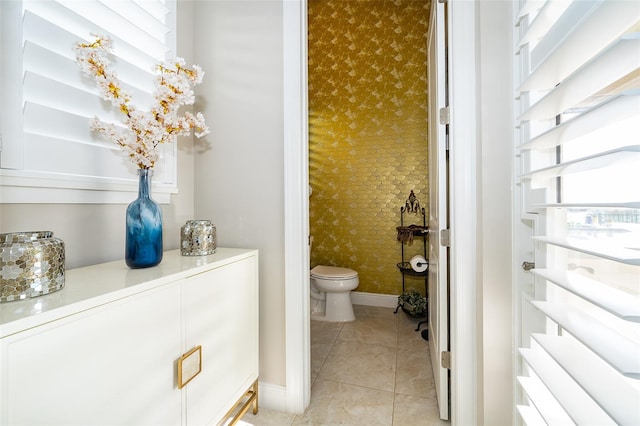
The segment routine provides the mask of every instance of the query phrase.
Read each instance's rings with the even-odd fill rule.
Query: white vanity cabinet
[[[132,271],[121,261],[67,271],[66,286],[61,291],[27,301],[0,304],[0,425],[197,425],[218,423],[258,378],[258,254],[256,250],[222,249],[212,256],[192,257],[180,256],[179,251],[166,252],[161,264],[153,268]],[[178,373],[181,356],[197,346],[201,357],[189,357],[200,372],[183,387],[179,386]]]

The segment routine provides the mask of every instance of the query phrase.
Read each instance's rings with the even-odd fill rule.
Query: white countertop
[[[161,263],[153,268],[131,269],[121,260],[69,270],[65,271],[65,287],[59,291],[25,300],[0,303],[0,338],[104,304],[171,282],[191,276],[228,264],[255,254],[257,250],[249,249],[217,248],[216,253],[208,256],[182,256],[179,250],[165,251]]]

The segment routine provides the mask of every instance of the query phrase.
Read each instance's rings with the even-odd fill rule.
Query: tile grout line
[[[398,398],[405,395],[414,396],[413,394],[404,392],[400,393],[398,384],[399,370],[401,362],[401,355],[404,355],[404,350],[413,347],[415,337],[404,329],[408,327],[414,328],[415,324],[394,315],[394,340],[395,344],[393,353],[395,353],[394,365],[393,384],[391,394],[391,424],[388,426],[393,426],[395,418],[402,418],[402,410],[397,412],[396,411],[398,401],[405,401]],[[384,390],[376,387],[365,386],[344,382],[339,378],[330,380],[321,377],[321,373],[326,366],[331,354],[335,352],[336,348],[336,344],[342,343],[341,337],[345,331],[345,323],[341,323],[332,339],[328,341],[329,345],[329,349],[327,355],[322,361],[317,374],[312,384],[316,383],[318,379],[326,382],[330,382],[348,385],[363,389],[370,389],[384,392]],[[374,346],[389,347],[384,344],[379,344],[363,343],[369,346]],[[415,398],[425,399],[425,397],[416,395]],[[296,416],[295,419],[300,419],[304,417],[304,413],[302,416]],[[348,340],[343,343],[359,343],[357,342],[349,342]],[[363,319],[369,318],[364,314]],[[402,365],[404,365],[404,358],[402,358]],[[374,315],[370,318],[375,318],[378,316]]]
[[[372,390],[378,392],[389,393],[395,395],[395,392],[387,390],[381,389],[375,387],[355,384],[332,379],[319,378],[320,381],[335,383],[363,389]]]
[[[391,426],[393,426],[394,422],[396,405],[396,398],[397,394],[396,392],[397,388],[398,372],[398,363],[400,347],[400,341],[399,337],[400,329],[400,322],[398,318],[396,318],[396,353],[395,362],[394,385],[394,389],[393,396],[392,409]]]
[[[340,325],[339,329],[330,345],[329,349],[326,356],[325,356],[323,361],[318,370],[316,377],[312,380],[310,385],[313,386],[313,385],[320,376],[321,373],[334,348],[335,345],[339,338],[340,332],[341,334],[344,326],[344,323],[340,323]]]

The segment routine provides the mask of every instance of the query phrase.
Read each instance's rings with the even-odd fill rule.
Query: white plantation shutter
[[[535,262],[530,285],[522,287],[520,341],[518,366],[517,410],[524,424],[640,425],[640,2],[632,0],[578,0],[574,1],[520,1],[514,18],[516,79],[516,101],[519,167],[524,171],[517,180],[522,189],[524,212],[537,217],[533,242]]]
[[[175,2],[159,0],[13,0],[0,2],[0,41],[2,49],[0,115],[2,146],[0,153],[0,192],[2,202],[131,202],[131,191],[137,191],[136,167],[112,142],[89,130],[88,122],[94,116],[113,123],[121,123],[122,113],[102,99],[94,81],[80,72],[73,49],[75,42],[93,40],[92,34],[108,34],[114,41],[112,62],[120,80],[138,108],[148,109],[153,101],[154,78],[153,68],[156,63],[175,56]],[[169,202],[169,193],[176,192],[176,143],[163,147],[160,161],[155,168],[153,192],[159,202]]]

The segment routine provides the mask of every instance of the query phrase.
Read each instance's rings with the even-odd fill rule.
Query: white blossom
[[[118,145],[139,168],[153,168],[158,158],[158,148],[160,144],[170,143],[179,135],[188,135],[193,128],[195,137],[201,138],[210,132],[200,111],[194,115],[189,111],[185,111],[183,116],[178,116],[178,109],[184,105],[191,105],[196,101],[192,87],[202,82],[204,72],[197,64],[188,69],[183,58],[178,58],[158,64],[155,68],[156,74],[154,94],[155,103],[147,110],[138,110],[132,102],[129,94],[124,90],[108,59],[108,55],[112,47],[112,41],[109,37],[92,34],[97,39],[91,43],[76,43],[74,51],[81,70],[94,78],[103,98],[119,109],[125,116],[122,121],[126,128],[121,128],[94,117],[89,123],[91,130],[99,132],[103,137]]]

